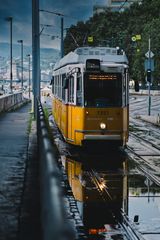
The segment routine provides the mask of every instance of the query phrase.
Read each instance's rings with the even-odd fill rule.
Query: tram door
[[[69,102],[68,107],[68,139],[73,141],[73,136],[74,138],[73,132],[74,134],[73,123],[74,119],[73,112],[74,112],[73,110],[75,102],[75,93],[74,95],[75,81],[74,74],[69,77],[68,92],[68,104]]]

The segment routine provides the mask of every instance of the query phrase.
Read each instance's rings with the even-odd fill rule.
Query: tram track
[[[157,151],[158,150],[157,154],[158,154],[159,157],[160,155],[160,147],[158,146],[154,143],[149,140],[145,139],[144,138],[140,136],[135,133],[131,132],[133,133],[130,133],[130,135],[133,139],[133,137],[140,140],[142,142],[143,140],[144,143],[141,143],[144,145],[145,142],[145,145],[146,143],[148,147],[153,148]],[[159,155],[158,153],[159,151]]]
[[[125,151],[130,159],[137,163],[137,168],[145,174],[148,178],[149,179],[159,186],[160,186],[160,176],[156,176],[159,174],[158,171],[158,167],[154,165],[152,160],[152,163],[146,160],[147,156],[148,157],[153,160],[156,158],[159,157],[160,159],[160,147],[146,139],[134,133],[130,133],[130,136],[134,142],[141,144],[141,149],[143,146],[143,152],[145,153],[141,153],[139,154],[136,149],[132,146],[129,146],[129,144],[125,150]],[[149,153],[146,152],[150,151],[149,152]]]
[[[130,131],[130,134],[134,132],[132,131],[136,132],[136,135],[141,136],[143,135],[144,136],[147,138],[153,138],[155,141],[155,138],[160,141],[160,134],[158,133],[159,129],[159,125],[153,125],[153,124],[149,122],[145,122],[140,118],[135,118],[137,119],[131,118],[130,122],[130,126],[133,130]]]
[[[137,167],[139,170],[143,172],[143,174],[145,174],[148,179],[149,179],[159,186],[160,186],[160,177],[157,177],[154,173],[153,175],[153,170],[149,169],[151,166],[147,163],[143,157],[134,152],[134,150],[133,150],[129,147],[127,147],[127,150],[125,150],[129,158],[138,164]],[[132,152],[132,156],[131,154]]]

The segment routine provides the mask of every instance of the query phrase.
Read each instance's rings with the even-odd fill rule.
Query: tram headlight
[[[104,123],[100,123],[100,128],[102,129],[106,129],[106,124]]]

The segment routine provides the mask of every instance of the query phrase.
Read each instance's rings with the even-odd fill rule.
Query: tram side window
[[[55,82],[54,76],[52,76],[50,86],[51,84],[52,89],[52,93],[54,93],[54,84],[55,86],[54,80]]]
[[[58,77],[57,75],[56,82],[56,95],[58,98]]]
[[[78,73],[77,76],[77,94],[76,99],[77,97],[76,102],[76,104],[79,106],[83,105],[82,104],[82,77],[81,73]]]
[[[59,94],[58,95],[61,100],[62,98],[62,75],[59,75]]]
[[[55,76],[55,80],[54,93],[56,97],[57,95],[57,76]]]
[[[65,88],[66,74],[62,74],[62,100],[65,101],[65,89],[67,88]]]
[[[126,71],[126,92],[127,90],[126,96],[126,100],[128,106],[129,103],[129,73],[127,68]]]
[[[60,76],[58,76],[58,96],[60,99]]]
[[[123,95],[123,105],[126,106],[126,75],[125,74],[121,75],[123,76],[123,91],[122,89],[123,93],[122,92]]]
[[[123,104],[125,107],[128,103],[128,72],[126,68],[125,71],[123,75]]]
[[[57,96],[58,98],[59,88],[59,76],[57,76]]]
[[[72,76],[70,76],[69,81],[69,90],[68,88],[69,92],[69,97],[68,95],[69,99],[68,97],[69,101],[69,102],[74,103],[74,77]]]

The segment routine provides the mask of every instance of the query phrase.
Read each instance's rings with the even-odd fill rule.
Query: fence
[[[40,163],[40,178],[41,184],[40,182],[41,190],[42,224],[43,240],[75,240],[75,235],[72,225],[71,227],[71,222],[67,219],[67,215],[63,198],[63,194],[61,186],[61,174],[57,162],[57,150],[55,146],[50,139],[48,130],[42,106],[40,102],[38,102],[37,113],[37,123],[38,143]]]

